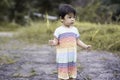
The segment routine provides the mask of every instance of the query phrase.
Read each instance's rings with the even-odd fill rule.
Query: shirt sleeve
[[[59,37],[59,31],[60,30],[56,29],[53,35],[57,38]]]
[[[78,37],[79,39],[80,35],[78,29],[76,28],[77,39]]]

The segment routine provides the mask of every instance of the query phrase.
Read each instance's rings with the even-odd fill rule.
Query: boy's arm
[[[85,49],[87,49],[91,48],[91,45],[87,45],[79,39],[77,39],[77,45]]]

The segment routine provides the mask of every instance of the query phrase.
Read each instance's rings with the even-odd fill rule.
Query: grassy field
[[[94,46],[92,47],[99,50],[108,50],[115,51],[113,50],[120,51],[120,25],[106,24],[99,24],[85,23],[81,23],[79,24],[78,22],[77,26],[79,26],[78,28],[81,34],[81,39],[90,44]]]
[[[88,44],[90,44],[94,47],[92,48],[96,50],[101,50],[116,51],[120,51],[120,25],[114,24],[98,24],[86,22],[76,22],[75,26],[78,28],[80,35],[80,39],[84,42]],[[61,23],[57,21],[56,22],[52,22],[46,21],[48,22],[42,21],[38,21],[40,22],[35,22],[31,23],[31,25],[24,26],[22,27],[18,25],[12,23],[8,24],[3,24],[5,25],[0,26],[0,31],[15,31],[18,33],[15,36],[17,39],[25,41],[31,43],[44,44],[48,44],[48,40],[51,39],[53,39],[53,35],[54,31],[57,27],[61,25]],[[4,26],[6,27],[1,27]]]
[[[0,22],[0,32],[8,32],[15,31],[22,26],[19,25],[14,23],[4,22]]]
[[[101,50],[116,51],[120,51],[120,25],[110,24],[98,24],[86,22],[76,22],[75,26],[77,27],[79,31],[81,36],[80,35],[80,39],[84,42],[88,44],[91,44],[93,47],[93,49]],[[22,39],[20,40],[24,40],[28,42],[32,43],[47,44],[49,39],[52,39],[53,37],[54,30],[59,26],[61,25],[61,23],[56,21],[57,22],[48,22],[41,21],[33,23],[32,22],[31,26],[27,26],[19,29],[17,31],[18,33],[17,38]]]

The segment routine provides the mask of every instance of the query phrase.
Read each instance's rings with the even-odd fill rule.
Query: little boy
[[[80,35],[77,28],[74,26],[73,25],[75,21],[76,13],[75,9],[70,5],[66,4],[63,4],[59,6],[59,16],[61,20],[62,24],[62,25],[55,30],[54,34],[54,38],[53,40],[49,40],[49,44],[55,46],[56,46],[56,59],[58,71],[58,80],[72,80],[76,79],[77,75],[76,56],[77,58],[77,45],[81,47],[86,49],[90,49],[91,47],[91,45],[87,45],[80,40],[79,37]]]

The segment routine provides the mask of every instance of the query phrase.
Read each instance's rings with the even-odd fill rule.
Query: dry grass
[[[85,43],[90,44],[93,46],[93,49],[103,50],[120,51],[120,27],[119,25],[111,24],[98,24],[86,22],[76,22],[75,27],[76,25],[79,31],[81,36],[80,39],[85,42]],[[30,26],[29,26],[19,29],[18,32],[17,38],[27,41],[31,43],[34,43],[47,44],[48,40],[52,38],[53,38],[53,33],[55,29],[59,26],[60,26],[61,23],[59,22],[49,22],[49,26],[47,25],[48,21],[47,23],[43,21],[38,22],[34,23]]]

